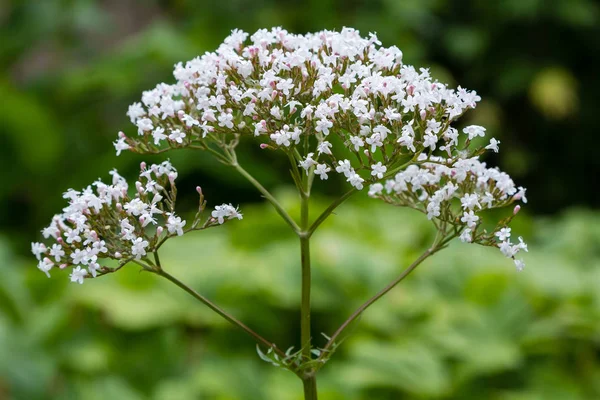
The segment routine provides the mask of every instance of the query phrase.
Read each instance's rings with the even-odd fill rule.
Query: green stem
[[[318,399],[317,394],[317,386],[316,379],[315,375],[311,375],[303,379],[304,393],[304,399],[307,400],[316,400]]]
[[[147,270],[167,279],[188,293],[235,326],[239,328],[253,338],[256,342],[269,348],[273,348],[276,353],[285,359],[285,353],[280,350],[273,344],[255,332],[243,323],[235,318],[205,297],[183,283],[168,273],[161,269],[155,268],[145,268]]]
[[[301,272],[302,276],[301,291],[301,342],[302,350],[305,360],[311,359],[311,325],[310,316],[311,275],[310,252],[310,240],[305,231],[308,225],[308,198],[301,193],[301,228],[304,230],[299,234],[301,254]]]
[[[309,195],[308,180],[305,180],[303,189],[300,193],[301,201],[301,221],[300,225],[302,230],[298,235],[300,239],[301,257],[301,273],[302,277],[301,290],[301,346],[303,359],[306,363],[312,359],[311,350],[311,282],[310,238],[307,230],[309,223]],[[306,374],[302,377],[304,388],[304,392],[305,400],[317,400],[317,386],[315,372],[312,368],[304,373]]]
[[[230,164],[254,186],[258,189],[261,193],[274,207],[278,213],[288,224],[296,233],[300,232],[300,229],[296,223],[275,198],[270,192],[266,189],[251,175],[236,162]]]

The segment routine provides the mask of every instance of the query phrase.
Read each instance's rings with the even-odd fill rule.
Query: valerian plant
[[[255,339],[261,359],[295,373],[303,382],[305,399],[317,399],[316,374],[334,353],[346,328],[376,301],[392,289],[426,259],[446,247],[454,239],[497,248],[521,270],[525,263],[516,257],[521,250],[528,251],[522,238],[512,242],[510,223],[521,207],[517,204],[490,231],[483,228],[484,211],[526,201],[524,187],[517,188],[509,175],[479,160],[485,150],[499,152],[499,141],[491,137],[486,147],[475,147],[474,138],[486,136],[485,127],[470,125],[460,130],[452,125],[481,99],[476,93],[462,88],[454,89],[433,79],[427,69],[418,69],[402,63],[402,52],[396,47],[382,47],[374,33],[363,39],[355,29],[298,35],[276,28],[249,34],[236,30],[214,51],[174,67],[175,84],[161,84],[142,94],[142,100],[131,105],[127,113],[138,132],[129,136],[120,132],[114,145],[118,155],[125,151],[152,155],[178,149],[200,150],[236,170],[256,187],[300,239],[301,286],[300,349],[284,351],[169,274],[160,262],[159,249],[166,240],[194,230],[205,230],[243,216],[230,204],[222,204],[205,217],[205,202],[200,187],[198,212],[192,221],[183,221],[175,212],[177,172],[168,161],[148,167],[142,162],[140,175],[131,191],[126,181],[113,170],[111,185],[99,181],[81,191],[68,190],[64,196],[69,205],[41,232],[51,243],[33,243],[32,250],[39,260],[38,268],[48,275],[55,268],[71,268],[70,280],[78,282],[112,273],[131,262],[176,284]],[[387,286],[359,307],[328,339],[324,348],[313,347],[311,335],[311,271],[310,240],[318,228],[344,200],[368,186],[368,196],[399,207],[410,207],[425,214],[438,232],[431,246]],[[247,137],[266,151],[278,152],[289,160],[291,175],[301,203],[301,217],[297,222],[266,188],[240,165],[236,151],[239,141]],[[327,180],[334,173],[345,179],[350,187],[318,215],[310,215],[310,199],[313,185]],[[103,266],[103,259],[117,260],[117,267]]]

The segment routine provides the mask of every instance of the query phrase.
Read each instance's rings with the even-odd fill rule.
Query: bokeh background
[[[500,155],[486,160],[510,173],[518,184],[528,187],[528,202],[512,229],[531,243],[527,269],[520,275],[496,250],[455,244],[429,261],[366,314],[319,377],[321,399],[415,399],[600,400],[600,215],[598,135],[600,39],[600,6],[593,0],[484,0],[265,1],[4,0],[0,8],[0,399],[220,399],[301,399],[301,384],[292,374],[260,362],[252,342],[176,288],[131,268],[81,286],[69,284],[66,273],[56,273],[50,281],[36,269],[28,247],[62,204],[61,193],[69,187],[80,188],[116,167],[126,176],[134,176],[141,159],[129,153],[116,158],[112,144],[118,130],[135,132],[125,115],[127,106],[159,82],[170,81],[173,64],[215,48],[234,27],[249,31],[278,25],[298,33],[349,26],[378,34],[384,45],[401,47],[406,63],[429,67],[439,80],[476,90],[484,99],[462,122],[483,125],[502,142]],[[210,203],[232,202],[241,204],[245,219],[220,229],[179,238],[164,246],[164,264],[182,279],[284,348],[298,344],[299,248],[287,228],[244,180],[202,153],[181,151],[168,155],[180,171],[181,213],[190,212],[196,199],[193,187],[201,183]],[[345,204],[314,238],[314,338],[320,346],[353,309],[397,274],[431,241],[431,229],[423,216],[367,200],[364,194]],[[294,212],[299,208],[282,159],[244,143],[244,164]],[[323,207],[344,185],[335,181],[328,187],[317,186],[317,207]]]

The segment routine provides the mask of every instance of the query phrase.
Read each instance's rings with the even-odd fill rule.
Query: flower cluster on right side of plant
[[[508,225],[519,210],[519,204],[515,207],[512,215],[500,222],[491,233],[481,228],[482,218],[479,214],[483,211],[507,206],[517,201],[527,202],[525,195],[526,189],[521,187],[517,188],[509,175],[496,168],[489,168],[476,157],[466,158],[447,158],[421,155],[418,160],[423,162],[410,165],[383,184],[377,183],[370,186],[369,195],[394,205],[413,208],[426,214],[428,219],[437,221],[436,226],[443,223],[451,226],[455,233],[460,235],[460,241],[498,247],[506,257],[513,259],[517,269],[522,270],[525,265],[524,261],[515,257],[522,250],[527,251],[527,245],[520,236],[517,244],[511,243],[511,229]]]

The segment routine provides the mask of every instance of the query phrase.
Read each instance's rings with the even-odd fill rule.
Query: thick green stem
[[[307,400],[317,400],[318,398],[317,393],[317,389],[316,378],[313,374],[303,379],[304,393],[304,399]]]
[[[302,277],[301,284],[301,342],[302,350],[305,360],[309,360],[311,356],[311,328],[310,313],[311,303],[310,305],[311,285],[310,240],[305,230],[308,224],[308,197],[301,194],[301,227],[302,231],[299,235],[300,239],[301,261],[301,273]]]
[[[307,232],[309,221],[309,189],[306,182],[304,191],[300,192],[301,200],[301,222],[300,226],[302,230],[298,235],[300,239],[301,257],[301,273],[302,277],[301,292],[301,343],[303,360],[308,361],[312,359],[311,352],[311,271],[310,248],[310,238]],[[317,400],[317,389],[316,378],[312,369],[306,372],[303,378],[304,392],[305,400]]]

